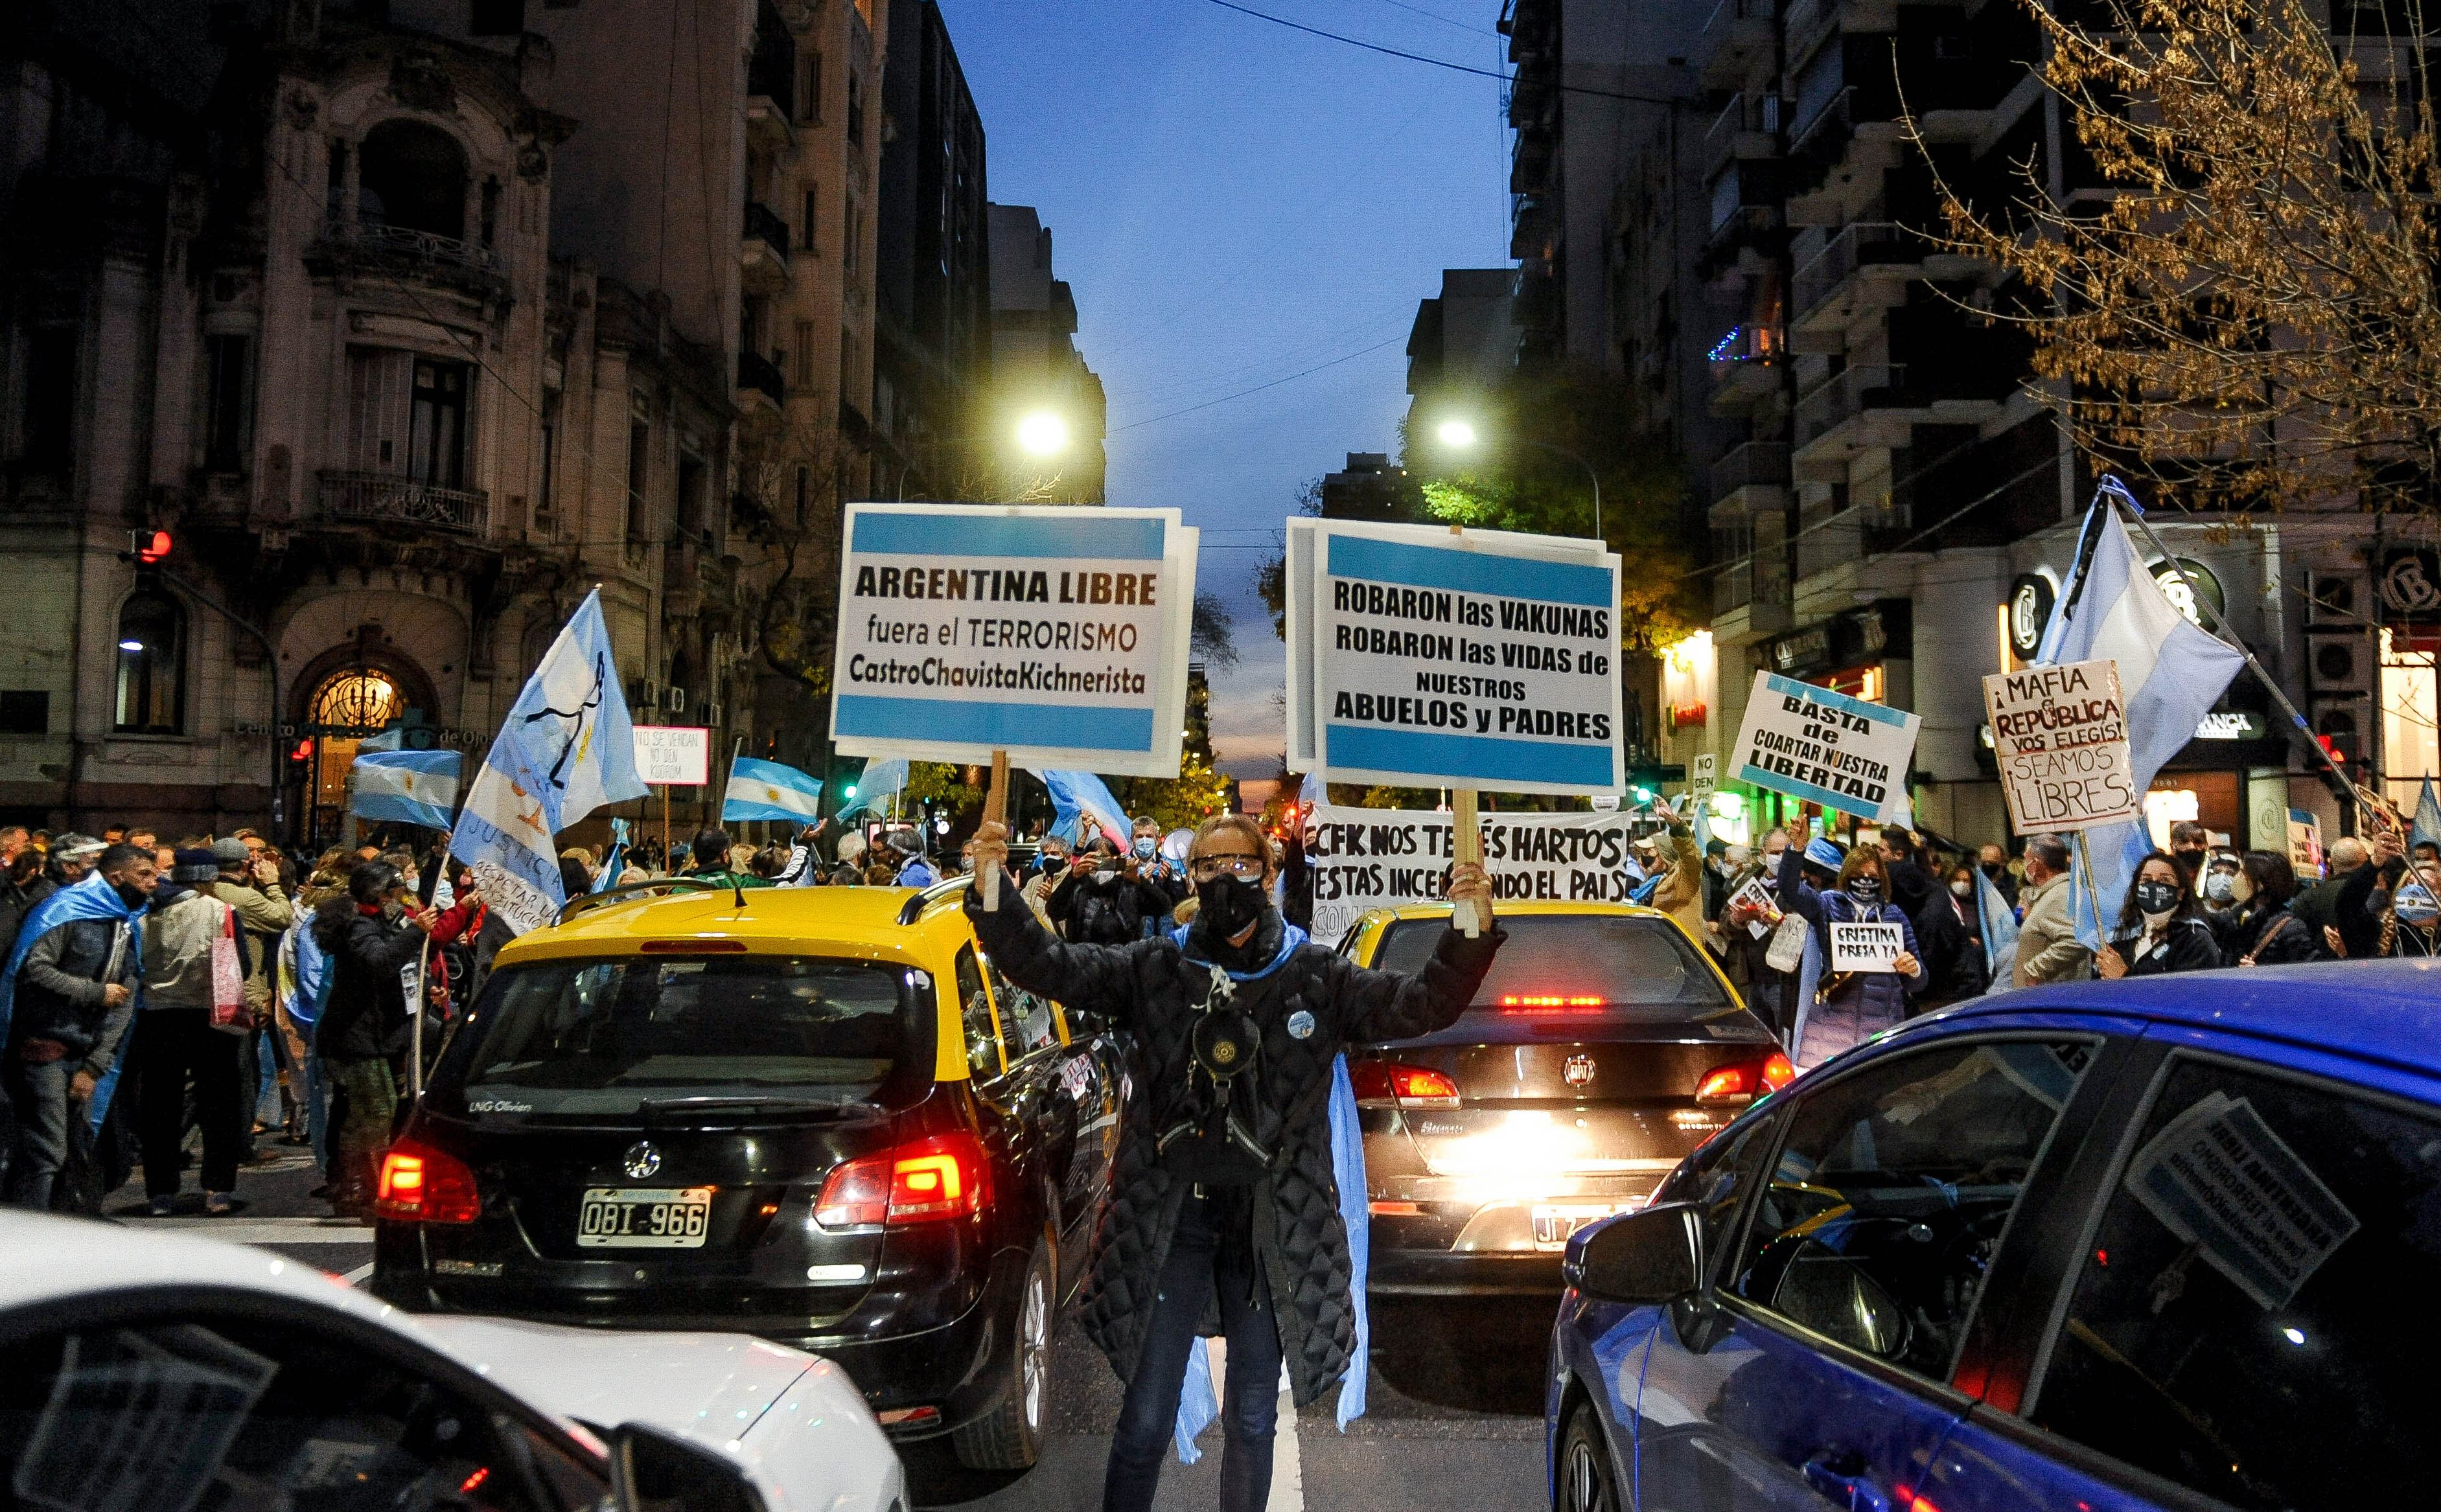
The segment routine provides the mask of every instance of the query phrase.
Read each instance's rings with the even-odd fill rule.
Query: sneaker
[[[238,1204],[230,1193],[208,1193],[205,1197],[204,1211],[207,1215],[218,1217],[229,1215],[237,1210]]]
[[[173,1197],[161,1196],[150,1197],[148,1205],[148,1215],[158,1217],[166,1217],[174,1215],[175,1201]]]

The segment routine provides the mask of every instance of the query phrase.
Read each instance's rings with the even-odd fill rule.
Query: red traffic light
[[[141,565],[155,565],[171,553],[173,543],[169,531],[156,530],[149,532],[140,531],[133,532],[133,549],[136,559]]]
[[[290,753],[290,760],[300,763],[312,760],[315,753],[315,742],[313,738],[308,737],[299,740],[297,746]]]

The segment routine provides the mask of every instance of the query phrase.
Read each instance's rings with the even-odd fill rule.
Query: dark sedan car
[[[605,1326],[744,1331],[823,1354],[847,1369],[895,1437],[950,1436],[959,1458],[978,1467],[1023,1467],[1039,1453],[1057,1313],[1082,1266],[1088,1226],[1107,1180],[1122,1087],[1106,1042],[1071,1035],[1060,1009],[1006,984],[981,953],[949,884],[928,891],[859,888],[701,892],[606,905],[508,945],[381,1169],[374,1291],[407,1309],[471,1311]]]
[[[1447,1031],[1350,1053],[1350,1071],[1363,1123],[1371,1223],[1370,1287],[1384,1292],[1559,1291],[1561,1251],[1577,1228],[1642,1204],[1667,1172],[1758,1097],[1787,1083],[1795,1073],[1767,1028],[1748,1011],[1708,956],[1667,913],[1622,904],[1513,903],[1498,909],[1508,938],[1472,1006]],[[1420,970],[1447,922],[1447,904],[1378,910],[1361,917],[1342,945],[1361,965],[1401,971]]]

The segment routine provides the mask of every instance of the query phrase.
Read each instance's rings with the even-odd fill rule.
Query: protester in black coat
[[[2251,892],[2223,927],[2224,950],[2234,966],[2298,963],[2323,957],[2323,945],[2315,929],[2288,909],[2295,891],[2294,873],[2287,856],[2277,852],[2252,851],[2241,857],[2241,873]]]
[[[2216,968],[2223,964],[2221,949],[2209,924],[2200,917],[2197,900],[2182,866],[2167,852],[2148,853],[2136,871],[2111,940],[2095,957],[2096,973],[2106,981]]]
[[[1231,1345],[1222,1506],[1257,1506],[1268,1483],[1277,1362],[1284,1355],[1298,1405],[1313,1402],[1347,1371],[1354,1344],[1349,1256],[1330,1148],[1329,1105],[1335,1058],[1348,1044],[1411,1037],[1450,1025],[1470,1003],[1503,937],[1494,928],[1471,941],[1454,927],[1441,936],[1433,961],[1417,976],[1365,970],[1286,924],[1268,901],[1274,869],[1260,827],[1243,816],[1223,816],[1201,827],[1189,860],[1198,909],[1195,924],[1119,947],[1062,944],[1041,928],[1006,881],[999,911],[983,912],[979,889],[968,889],[966,909],[994,963],[1015,984],[1128,1028],[1132,1092],[1121,1115],[1119,1141],[1080,1295],[1080,1322],[1128,1387],[1106,1482],[1104,1508],[1131,1512],[1149,1506],[1176,1413],[1189,1348],[1215,1303]],[[1450,893],[1490,911],[1490,887],[1479,866],[1455,868]],[[1005,863],[1005,829],[988,822],[977,836],[978,869]]]
[[[1943,886],[1925,902],[1913,920],[1927,975],[1926,983],[1916,1003],[1916,1011],[1977,997],[1987,989],[1989,981],[1973,867],[1962,863],[1949,869]]]
[[[315,916],[316,942],[329,958],[330,986],[316,1031],[315,1051],[323,1058],[335,1094],[331,1114],[331,1200],[335,1214],[365,1216],[373,1197],[374,1157],[388,1139],[398,1098],[400,1063],[408,1052],[412,1033],[401,971],[414,964],[436,915],[412,904],[406,875],[391,863],[377,860],[361,863],[351,872],[348,895],[326,902]]]
[[[1046,912],[1064,937],[1073,943],[1090,945],[1124,945],[1145,938],[1147,921],[1166,926],[1174,904],[1165,890],[1139,876],[1133,858],[1120,858],[1108,838],[1097,837],[1074,861],[1045,900]]]

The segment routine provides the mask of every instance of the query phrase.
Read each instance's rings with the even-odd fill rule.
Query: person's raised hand
[[[1446,896],[1455,905],[1471,904],[1480,926],[1487,928],[1492,926],[1493,891],[1488,873],[1479,863],[1468,862],[1456,865],[1452,871]]]
[[[1006,869],[1008,854],[1008,829],[1005,823],[995,820],[986,820],[978,827],[973,839],[973,855],[975,873],[979,875]]]

